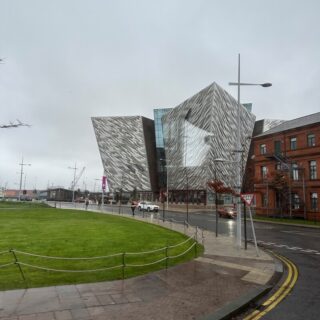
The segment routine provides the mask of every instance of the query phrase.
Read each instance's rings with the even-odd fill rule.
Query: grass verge
[[[254,216],[253,219],[259,221],[263,222],[264,221],[268,222],[283,223],[293,224],[305,226],[311,225],[309,226],[316,226],[320,227],[320,222],[318,221],[314,221],[298,219],[288,218],[274,218],[268,217]]]
[[[154,225],[122,217],[75,210],[63,210],[48,207],[44,204],[20,203],[5,203],[0,203],[0,252],[6,251],[5,254],[0,255],[0,290],[91,282],[126,278],[165,268],[194,258],[195,254],[201,254],[203,247],[199,244],[181,257],[167,259],[155,264],[151,263],[169,256],[175,256],[181,254],[189,248],[192,242],[188,241],[181,246],[165,249],[149,254],[128,255],[128,253],[144,252],[174,245],[182,242],[188,238],[179,233]],[[126,253],[114,257],[92,260],[59,260],[36,257],[16,253],[18,261],[27,264],[48,268],[67,270],[83,270],[102,269],[123,264],[123,262],[128,266],[114,269],[95,272],[77,273],[58,272],[42,270],[22,265],[21,267],[26,280],[24,282],[17,264],[1,268],[1,265],[14,262],[14,255],[7,251],[11,248],[21,251],[29,252],[47,256],[66,257],[90,257],[105,256],[120,253]],[[130,267],[130,265],[141,265],[143,264],[151,264],[143,267]]]

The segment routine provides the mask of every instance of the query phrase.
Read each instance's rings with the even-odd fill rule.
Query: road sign
[[[254,194],[244,193],[243,193],[240,195],[242,200],[248,205],[250,206],[252,204],[254,196]]]

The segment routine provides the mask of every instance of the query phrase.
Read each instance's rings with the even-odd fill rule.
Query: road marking
[[[259,240],[256,242],[260,245],[271,246],[282,248],[285,248],[289,250],[298,251],[305,253],[318,254],[316,255],[320,254],[320,252],[317,250],[308,249],[304,249],[300,247],[290,247],[287,245],[281,244],[277,244],[270,242],[266,242]],[[248,241],[252,242],[254,240],[250,239]]]
[[[318,253],[318,251],[309,249],[305,249],[300,251],[303,251],[301,252],[312,253]]]
[[[307,235],[307,234],[300,231],[295,231],[291,230],[293,231],[282,230],[281,232],[286,233],[300,235]]]
[[[265,315],[273,309],[290,293],[294,286],[298,278],[298,271],[295,265],[288,259],[282,256],[275,254],[273,254],[287,266],[288,272],[287,278],[277,291],[260,306],[264,309],[262,310],[254,310],[251,314],[244,318],[244,320],[255,320],[259,319]]]

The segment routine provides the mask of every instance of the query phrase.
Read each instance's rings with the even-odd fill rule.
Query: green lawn
[[[183,235],[161,227],[123,217],[75,210],[64,210],[47,207],[43,204],[0,202],[0,252],[12,249],[43,255],[61,257],[89,257],[104,256],[118,253],[143,252],[177,244],[188,238]],[[80,273],[71,273],[40,270],[21,265],[26,280],[23,281],[18,266],[14,265],[1,268],[1,265],[15,261],[12,253],[0,254],[0,290],[18,288],[101,281],[106,280],[121,279],[123,275],[127,278],[166,267],[166,261],[145,267],[128,267],[104,271]],[[66,270],[77,270],[105,268],[123,264],[123,257],[126,265],[133,264],[137,265],[149,263],[164,258],[166,254],[166,249],[149,255],[121,255],[114,257],[95,260],[55,260],[35,257],[17,253],[17,257],[20,262],[43,267]],[[203,250],[202,246],[198,245],[195,251],[195,247],[182,257],[168,260],[169,266],[192,259],[197,251],[199,255]],[[183,245],[167,250],[167,255],[172,256],[180,254],[190,247],[192,240]]]

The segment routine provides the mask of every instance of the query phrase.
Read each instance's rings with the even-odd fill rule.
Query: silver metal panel
[[[143,125],[141,116],[128,116],[126,117],[93,117],[92,121],[104,169],[111,191],[117,191],[121,188],[122,190],[131,192],[135,188],[140,191],[151,191],[150,177],[144,138]]]
[[[169,189],[181,190],[186,188],[195,190],[206,189],[207,181],[216,177],[221,180],[228,186],[235,187],[236,175],[236,166],[240,165],[245,168],[250,142],[255,120],[255,116],[240,105],[241,129],[241,141],[242,145],[241,150],[243,155],[241,164],[235,163],[236,159],[236,155],[235,150],[239,149],[237,145],[237,129],[238,125],[237,121],[238,103],[233,97],[215,83],[214,83],[179,105],[163,117],[165,137],[165,148],[168,173],[168,179]],[[213,161],[216,159],[224,159],[224,162]]]

